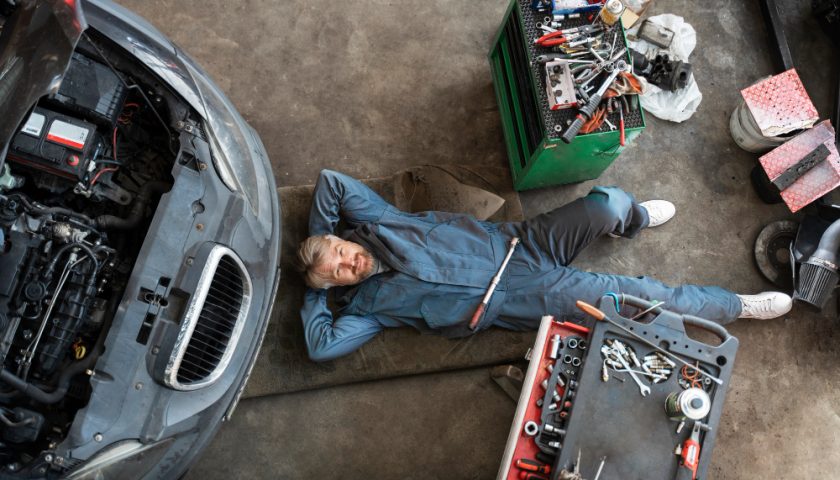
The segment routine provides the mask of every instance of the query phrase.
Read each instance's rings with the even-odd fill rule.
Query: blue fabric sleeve
[[[315,187],[309,222],[309,232],[311,236],[329,234],[333,234],[340,218],[354,227],[364,223],[376,222],[391,205],[367,186],[352,177],[330,170],[322,170]]]
[[[333,322],[333,316],[326,304],[326,290],[307,289],[301,313],[303,323],[305,339],[310,358],[315,361],[327,361],[350,353],[356,350],[371,339],[384,328],[373,316],[343,315]]]

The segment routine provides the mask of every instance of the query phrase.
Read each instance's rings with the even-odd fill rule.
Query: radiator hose
[[[170,186],[166,183],[161,181],[152,181],[146,183],[136,197],[129,213],[126,217],[119,217],[112,215],[101,215],[96,218],[96,224],[101,228],[105,230],[128,230],[136,228],[144,218],[146,209],[154,194],[162,194],[168,191]]]

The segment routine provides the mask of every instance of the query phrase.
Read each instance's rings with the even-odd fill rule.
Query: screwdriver
[[[523,472],[525,471],[521,472],[519,478],[522,480],[548,480],[548,478],[544,476],[537,474],[529,472]]]
[[[622,103],[623,102],[618,102],[618,107],[620,115],[619,127],[620,133],[620,146],[624,147],[626,143],[625,130],[625,122],[623,113],[624,109]]]
[[[551,469],[549,465],[546,465],[531,459],[522,458],[515,461],[516,467],[522,470],[538,473],[546,474],[550,473]]]

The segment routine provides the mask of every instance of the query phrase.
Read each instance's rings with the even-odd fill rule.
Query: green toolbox
[[[544,33],[537,27],[546,14],[532,10],[529,0],[512,0],[493,43],[489,56],[495,91],[500,110],[504,135],[515,189],[522,190],[576,182],[597,178],[645,127],[643,111],[634,95],[629,95],[635,108],[624,114],[626,143],[621,147],[619,129],[611,130],[608,124],[619,125],[619,112],[609,113],[606,121],[594,132],[578,135],[569,145],[560,139],[562,133],[577,115],[577,108],[553,110],[549,107],[548,94],[544,86],[543,67],[536,61],[536,57],[551,51],[535,45],[534,41]],[[591,20],[584,14],[579,19],[564,22],[564,28],[590,24]],[[617,45],[624,46],[627,42],[620,24],[614,37]]]

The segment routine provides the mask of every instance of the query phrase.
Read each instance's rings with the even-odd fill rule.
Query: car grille
[[[197,286],[182,323],[180,332],[166,369],[165,381],[168,386],[180,390],[194,390],[211,384],[219,378],[227,365],[234,350],[250,305],[252,286],[246,269],[240,259],[229,248],[217,245],[211,250]]]

